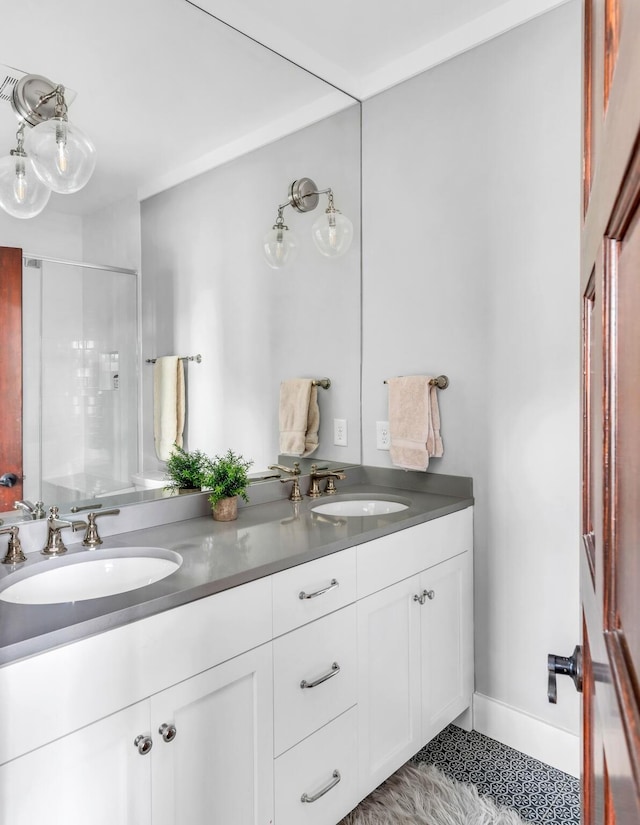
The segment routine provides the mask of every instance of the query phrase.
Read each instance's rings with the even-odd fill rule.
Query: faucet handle
[[[119,508],[113,508],[113,509],[96,512],[90,512],[87,516],[87,527],[82,544],[84,547],[94,548],[101,544],[102,540],[99,536],[96,523],[96,518],[109,515],[116,515],[120,513]]]
[[[300,466],[300,462],[294,462],[293,468],[286,465],[277,464],[268,466],[268,469],[276,469],[292,475],[297,476],[301,474]]]
[[[303,497],[300,491],[299,482],[297,475],[295,475],[290,478],[280,479],[280,482],[284,484],[292,482],[292,487],[289,499],[294,502],[299,502],[303,500]]]
[[[22,550],[19,535],[19,529],[17,525],[0,529],[0,534],[6,533],[10,534],[6,555],[2,561],[3,564],[13,564],[26,561],[26,557]]]

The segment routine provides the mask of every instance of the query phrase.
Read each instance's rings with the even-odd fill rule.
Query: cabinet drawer
[[[353,604],[283,636],[273,642],[274,668],[274,703],[275,755],[279,755],[356,703],[357,675],[356,642],[356,605]]]
[[[275,808],[277,825],[334,825],[358,803],[356,741],[357,737],[356,712],[354,707],[275,760]]]
[[[273,575],[273,602],[274,606],[273,623],[274,637],[282,634],[355,601],[356,591],[356,548],[352,547]]]
[[[357,597],[362,598],[454,556],[473,549],[473,507],[465,509],[380,538],[357,547],[357,572],[358,578]]]

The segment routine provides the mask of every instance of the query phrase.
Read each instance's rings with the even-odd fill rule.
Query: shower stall
[[[129,488],[138,464],[139,424],[139,403],[138,277],[135,270],[25,255],[23,261],[23,458],[25,497],[58,503],[106,496]]]

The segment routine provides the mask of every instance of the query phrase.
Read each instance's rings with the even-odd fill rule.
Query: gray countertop
[[[20,605],[0,601],[0,666],[184,604],[318,558],[465,508],[473,504],[471,480],[466,478],[358,467],[341,487],[338,496],[294,503],[282,498],[241,508],[237,521],[215,523],[210,516],[189,519],[110,536],[97,550],[88,551],[76,545],[67,553],[98,554],[103,550],[128,546],[154,546],[176,551],[184,560],[178,570],[159,582],[118,595],[69,603],[49,605]],[[358,495],[401,498],[409,507],[389,515],[340,518],[315,514],[311,508],[320,502]],[[0,571],[0,586],[10,577],[34,564],[55,564],[57,559],[46,559],[34,552],[24,564]],[[273,490],[282,496],[282,486]]]

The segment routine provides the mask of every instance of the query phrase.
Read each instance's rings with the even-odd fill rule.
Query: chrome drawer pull
[[[336,579],[332,579],[329,586],[325,588],[312,593],[306,593],[302,590],[299,594],[299,599],[311,599],[324,594],[338,587],[339,587],[339,583]]]
[[[337,785],[341,780],[340,772],[337,769],[332,772],[332,781],[328,785],[313,796],[309,796],[304,792],[301,797],[301,802],[306,803],[312,803],[316,801]]]
[[[305,680],[300,681],[300,688],[304,689],[307,688],[312,688],[321,684],[322,683],[335,676],[340,672],[340,667],[337,662],[333,662],[332,666],[330,671],[325,674],[312,682],[308,682]]]

